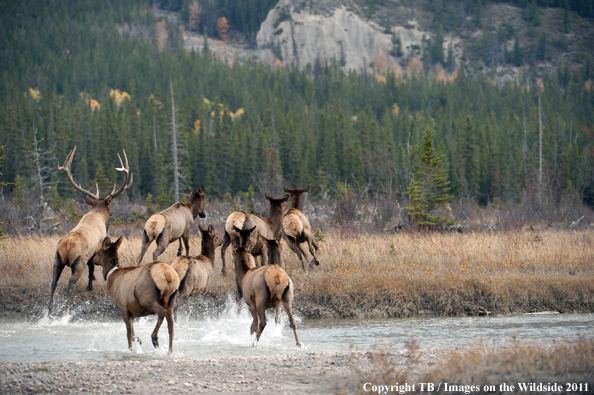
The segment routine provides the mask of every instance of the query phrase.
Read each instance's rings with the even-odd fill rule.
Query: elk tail
[[[284,270],[277,266],[273,265],[266,270],[265,277],[265,282],[269,292],[270,296],[270,300],[276,300],[281,301],[283,294],[285,290],[288,286],[289,280]]]

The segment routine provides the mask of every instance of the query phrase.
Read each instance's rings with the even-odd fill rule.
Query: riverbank
[[[524,346],[429,350],[416,349],[413,342],[405,351],[350,352],[197,359],[174,359],[154,361],[138,361],[41,364],[0,364],[0,394],[29,393],[100,394],[230,393],[253,394],[291,394],[295,393],[324,394],[378,393],[365,391],[363,386],[370,382],[369,388],[377,384],[409,384],[418,390],[420,382],[437,384],[441,382],[466,386],[479,385],[481,389],[486,385],[514,384],[518,382],[548,383],[557,382],[565,387],[566,383],[588,384],[591,392],[594,379],[594,349],[592,341],[584,341],[580,343],[549,346]],[[464,391],[448,391],[448,393],[464,393]],[[485,391],[472,391],[479,394]]]
[[[545,311],[574,312],[594,312],[594,232],[590,230],[575,232],[564,231],[451,234],[435,233],[425,234],[359,235],[345,236],[335,233],[325,235],[320,242],[319,258],[321,265],[311,270],[302,270],[296,255],[285,246],[282,253],[282,262],[295,287],[294,309],[303,318],[376,318],[387,317],[479,315],[521,313]],[[3,255],[0,259],[0,317],[34,316],[41,317],[47,306],[55,250],[59,236],[46,237],[17,237],[2,241]],[[86,292],[86,274],[75,287],[73,308],[79,317],[120,317],[106,294],[101,268],[96,271],[95,291]],[[228,276],[220,275],[222,265],[219,250],[217,251],[212,291],[223,299],[236,291],[230,250],[227,249]],[[133,265],[141,244],[138,237],[125,238],[120,250],[122,266]],[[64,270],[56,292],[56,314],[62,314],[70,271]],[[209,297],[198,296],[190,300],[191,310],[207,312],[213,305]],[[163,262],[172,262],[177,248],[176,244],[170,246],[160,258]],[[191,253],[199,253],[199,239],[191,238]],[[152,255],[153,245],[146,254]]]

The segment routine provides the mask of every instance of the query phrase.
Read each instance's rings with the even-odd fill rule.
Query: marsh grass
[[[313,270],[303,271],[296,255],[285,246],[282,253],[283,266],[295,284],[295,307],[305,317],[365,317],[406,316],[421,314],[453,315],[540,311],[545,310],[594,311],[594,231],[571,232],[553,231],[539,233],[529,232],[449,234],[445,233],[404,233],[389,235],[373,235],[365,234],[342,237],[340,233],[328,233],[320,244],[319,258],[321,265]],[[47,299],[51,280],[53,261],[59,236],[43,237],[12,237],[0,243],[0,292],[5,310],[10,310],[10,300],[26,302],[27,298]],[[215,276],[212,289],[219,294],[233,293],[235,289],[233,266],[226,277],[220,276],[221,260],[217,249]],[[130,236],[125,239],[119,251],[122,266],[133,265],[141,246],[140,237]],[[85,292],[86,276],[76,285],[76,296],[86,302],[106,293],[99,266],[96,271],[95,292]],[[66,267],[58,285],[55,297],[63,299],[70,272]],[[175,258],[177,242],[167,248],[160,260],[170,262]],[[199,237],[191,237],[191,254],[198,254],[200,249]],[[148,262],[155,247],[153,242],[143,261]],[[228,248],[228,262],[233,262]]]

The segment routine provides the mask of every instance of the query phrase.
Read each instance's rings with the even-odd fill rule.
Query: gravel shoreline
[[[91,362],[36,364],[25,363],[0,365],[0,394],[27,393],[96,394],[133,394],[206,393],[271,394],[331,394],[344,387],[356,385],[359,379],[357,370],[367,371],[374,356],[374,352],[334,352],[285,355],[147,361]],[[390,358],[396,368],[406,369],[409,380],[413,380],[425,373],[434,366],[446,362],[453,350],[416,350],[413,355],[408,351],[392,351]]]

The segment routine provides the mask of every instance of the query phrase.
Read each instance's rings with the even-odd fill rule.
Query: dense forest
[[[311,64],[302,71],[289,67],[272,68],[249,62],[223,63],[210,56],[207,47],[203,53],[184,50],[179,21],[157,15],[141,1],[1,1],[0,47],[0,143],[4,148],[1,164],[4,197],[26,192],[49,200],[77,196],[56,167],[76,144],[77,150],[72,167],[73,177],[87,189],[97,182],[102,191],[110,191],[119,165],[117,153],[126,150],[135,182],[127,197],[137,201],[151,194],[162,208],[173,201],[172,120],[175,115],[181,182],[194,188],[203,184],[210,199],[232,198],[251,189],[279,194],[281,185],[297,186],[312,185],[311,197],[338,196],[351,190],[363,199],[382,195],[404,202],[418,163],[415,152],[428,125],[436,132],[435,147],[441,156],[454,199],[467,199],[485,206],[495,201],[513,204],[530,195],[555,207],[567,196],[577,196],[587,205],[594,206],[594,93],[590,60],[572,71],[562,67],[538,76],[535,67],[521,67],[517,81],[497,82],[491,75],[461,64],[449,73],[438,66],[428,72],[421,60],[410,58],[406,72],[375,74],[343,71],[337,62]],[[235,27],[247,33],[254,31],[273,1],[212,2],[221,15],[227,13]],[[578,1],[560,2],[542,0],[537,3],[568,8],[591,17],[591,2]],[[189,3],[173,1],[162,5],[183,15]]]

